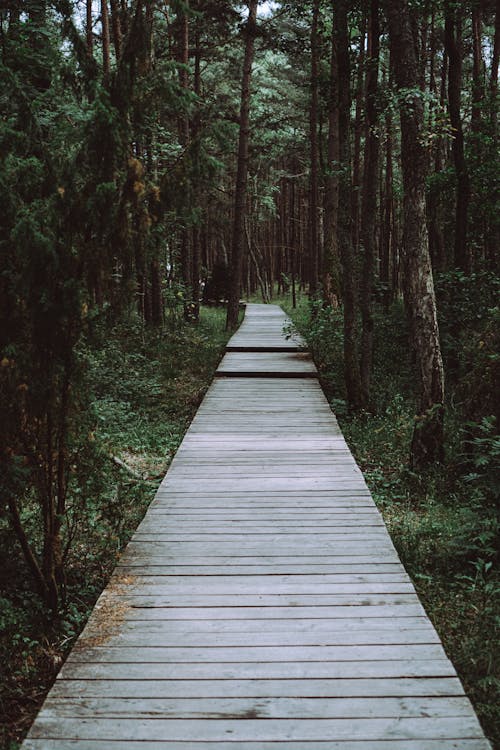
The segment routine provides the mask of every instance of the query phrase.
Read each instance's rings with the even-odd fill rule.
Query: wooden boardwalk
[[[319,385],[310,359],[300,350],[302,342],[286,340],[282,334],[284,316],[278,307],[249,305],[244,324],[230,343],[230,348],[158,492],[49,695],[24,744],[24,750],[338,750],[488,750],[489,745],[452,666],[419,601]]]

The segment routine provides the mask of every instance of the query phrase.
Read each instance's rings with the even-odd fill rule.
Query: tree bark
[[[322,284],[323,302],[335,308],[339,307],[341,296],[341,275],[338,236],[339,184],[338,170],[339,164],[339,102],[337,56],[335,28],[332,28],[330,74],[330,86],[328,106],[327,174],[325,180],[324,219],[324,246]],[[334,14],[336,5],[334,1],[332,8]]]
[[[86,25],[85,29],[86,33],[86,42],[87,52],[91,58],[93,54],[93,25],[92,0],[86,0]]]
[[[311,96],[309,114],[310,162],[309,205],[309,215],[308,219],[309,233],[309,264],[310,278],[309,285],[310,295],[314,296],[317,290],[318,280],[318,264],[319,248],[318,225],[319,217],[318,213],[319,203],[319,154],[318,131],[318,121],[319,47],[318,33],[319,13],[319,0],[314,0],[310,42],[311,46],[311,71],[310,88]]]
[[[344,325],[344,371],[347,399],[350,409],[358,409],[362,406],[361,383],[357,350],[356,301],[355,266],[352,233],[352,218],[351,214],[352,200],[350,132],[350,113],[351,105],[350,82],[350,43],[348,29],[347,11],[349,6],[348,0],[338,0],[334,18],[337,54],[337,64],[339,84],[339,164],[340,174],[339,187],[341,198],[339,202],[338,234],[341,256],[343,283]]]
[[[427,205],[429,232],[429,247],[433,271],[444,271],[446,266],[446,253],[444,237],[442,229],[442,220],[440,215],[441,195],[442,188],[439,183],[435,183],[429,188]],[[436,56],[437,36],[435,26],[435,16],[433,12],[431,27],[430,91],[433,97],[437,97],[436,64]],[[440,174],[443,169],[443,139],[440,134],[434,144],[431,154],[435,175]],[[447,67],[447,54],[443,52],[439,98],[440,106],[443,107],[446,97]],[[431,113],[434,108],[431,102]]]
[[[392,117],[389,111],[386,116],[386,140],[385,163],[385,180],[383,202],[381,213],[382,224],[381,227],[380,250],[380,280],[384,286],[383,296],[384,308],[388,312],[389,304],[393,301],[394,295],[394,290],[392,282],[391,269],[391,259],[394,264],[393,253],[394,242],[393,231],[394,202],[393,195],[393,146]]]
[[[411,446],[410,459],[412,466],[418,468],[443,458],[444,378],[437,320],[436,304],[429,250],[425,205],[427,156],[422,140],[424,113],[422,96],[418,92],[418,67],[414,49],[408,4],[407,0],[384,0],[389,24],[391,53],[394,57],[394,71],[399,90],[414,92],[410,101],[407,93],[400,107],[401,131],[401,154],[404,195],[404,261],[406,301],[410,316],[412,340],[416,356],[419,390],[418,413],[416,417]]]
[[[201,256],[201,242],[200,223],[202,214],[200,180],[201,171],[200,164],[200,113],[201,89],[201,60],[200,27],[201,20],[198,16],[195,20],[195,45],[194,77],[193,88],[197,97],[196,108],[191,126],[191,135],[193,143],[194,182],[193,191],[194,204],[199,213],[192,231],[192,262],[191,277],[192,299],[192,317],[195,322],[199,321],[200,310],[200,278]]]
[[[481,42],[482,38],[482,15],[481,8],[477,7],[473,7],[472,12],[472,29],[473,51],[473,74],[471,126],[472,132],[477,134],[481,130],[482,112],[482,105],[484,98],[484,67]]]
[[[160,326],[163,322],[163,303],[161,283],[161,269],[159,260],[155,257],[151,262],[151,297],[152,319],[152,324]]]
[[[120,12],[117,0],[110,0],[111,18],[111,24],[113,35],[113,44],[114,44],[116,60],[119,61],[121,56],[122,44],[122,37],[123,37],[121,25]]]
[[[248,160],[250,125],[250,94],[256,25],[258,0],[249,0],[248,5],[249,13],[245,31],[246,40],[242,79],[238,152],[234,207],[230,284],[226,324],[226,328],[230,330],[235,329],[238,323],[244,247],[245,243],[245,218],[248,166]]]
[[[489,84],[490,90],[490,94],[492,101],[492,116],[494,128],[496,132],[496,120],[497,112],[496,99],[498,92],[498,75],[500,59],[500,0],[497,0],[496,4],[495,19],[495,28],[493,44],[493,51],[491,65],[490,80]]]
[[[352,184],[351,199],[352,209],[351,213],[352,217],[352,239],[354,250],[354,257],[357,258],[358,254],[360,238],[360,193],[361,171],[361,143],[364,119],[363,116],[363,98],[364,88],[365,58],[366,28],[367,24],[366,13],[363,13],[360,35],[360,47],[359,51],[356,89],[353,146],[352,173]]]
[[[184,205],[184,225],[181,230],[180,247],[181,274],[184,287],[184,318],[190,322],[192,314],[192,246],[188,215],[191,208],[191,188],[187,154],[190,138],[190,125],[188,112],[184,111],[180,116],[178,121],[179,139],[184,151],[184,156],[186,163],[184,179],[184,192],[185,196]],[[180,8],[178,17],[179,25],[178,29],[177,60],[179,64],[179,79],[180,87],[186,95],[189,89],[189,19],[185,9]],[[187,100],[183,104],[187,108]],[[190,6],[186,0],[186,7]]]
[[[379,54],[379,0],[371,0],[370,9],[367,57],[366,88],[366,131],[361,226],[361,231],[363,246],[363,263],[360,301],[362,321],[361,354],[361,377],[363,405],[368,408],[370,400],[370,387],[373,353],[373,332],[374,326],[372,306],[376,253],[377,203],[377,187],[379,167],[379,137],[375,131],[378,121],[378,107],[377,103],[378,89]]]
[[[109,16],[107,0],[101,0],[101,17],[102,39],[103,70],[103,72],[105,81],[109,78],[110,72],[110,37]]]
[[[455,265],[466,273],[470,272],[471,262],[469,251],[467,233],[468,212],[470,197],[470,185],[464,150],[464,140],[461,115],[462,59],[463,52],[461,38],[462,14],[450,0],[446,0],[445,9],[445,47],[449,61],[448,82],[448,103],[450,120],[453,131],[452,149],[457,182],[456,193],[455,222],[454,255]]]

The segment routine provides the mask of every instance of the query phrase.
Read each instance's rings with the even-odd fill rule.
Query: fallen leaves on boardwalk
[[[118,599],[115,595],[124,596],[136,582],[135,576],[114,575],[111,580],[105,592],[100,598],[88,623],[79,640],[77,647],[83,647],[88,648],[102,646],[110,638],[117,634],[127,611],[131,608],[128,603]]]

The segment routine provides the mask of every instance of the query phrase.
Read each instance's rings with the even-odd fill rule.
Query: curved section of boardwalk
[[[417,597],[317,381],[310,377],[313,364],[300,350],[302,342],[286,340],[282,333],[284,316],[278,307],[249,306],[245,323],[232,341],[256,350],[260,339],[267,350],[227,354],[156,496],[32,728],[24,750],[317,750],[488,750],[488,744],[454,670]]]

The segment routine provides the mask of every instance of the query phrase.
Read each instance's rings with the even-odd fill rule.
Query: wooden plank
[[[323,606],[314,603],[309,606],[289,606],[247,607],[241,606],[211,607],[207,603],[205,607],[196,607],[162,606],[138,602],[132,606],[132,602],[115,601],[114,611],[124,619],[175,620],[189,621],[194,620],[205,621],[208,617],[213,621],[226,620],[230,621],[242,619],[255,621],[254,629],[259,630],[261,620],[286,619],[324,619],[328,620],[339,619],[368,618],[372,617],[392,619],[396,617],[412,617],[425,614],[422,605],[417,602],[413,603],[358,606],[349,605]]]
[[[173,699],[157,698],[53,698],[46,702],[42,715],[46,718],[86,718],[90,717],[107,718],[178,718],[191,719],[204,718],[219,719],[225,717],[231,719],[237,716],[246,717],[283,719],[287,718],[310,719],[346,718],[356,719],[361,718],[418,717],[460,717],[467,713],[468,705],[466,697],[447,697],[438,698],[421,697],[405,698],[265,698],[261,699],[247,698],[177,698]]]
[[[144,587],[154,587],[154,591],[160,593],[156,587],[161,585],[163,593],[174,591],[185,593],[192,593],[206,590],[212,593],[262,593],[270,589],[284,593],[288,587],[288,593],[299,591],[303,593],[318,593],[317,587],[330,590],[334,586],[336,594],[355,591],[358,586],[361,593],[373,593],[373,587],[386,586],[382,591],[388,592],[387,585],[405,586],[404,592],[415,592],[408,576],[404,573],[386,574],[382,582],[377,574],[355,575],[310,574],[296,575],[227,575],[223,573],[224,568],[220,568],[219,574],[204,577],[201,582],[198,575],[186,576],[180,578],[149,574],[143,575],[137,574],[129,581],[129,585],[135,588],[139,586],[144,594]],[[116,580],[122,585],[126,585],[122,575],[111,580],[111,585]]]
[[[398,563],[385,565],[379,563],[367,572],[359,572],[359,565],[351,565],[345,564],[340,567],[318,563],[295,565],[266,564],[260,563],[243,565],[237,559],[232,563],[224,565],[210,565],[209,561],[205,560],[198,565],[189,565],[174,558],[174,565],[170,564],[168,559],[162,564],[161,559],[146,558],[141,560],[136,558],[119,562],[116,569],[118,575],[153,576],[164,578],[175,577],[181,580],[185,577],[196,576],[197,579],[215,576],[223,576],[237,578],[244,576],[265,575],[295,575],[303,578],[309,575],[332,575],[341,580],[374,580],[381,581],[406,580],[406,573],[392,571],[398,570]],[[351,571],[344,574],[334,570],[340,570]],[[374,573],[372,569],[378,569],[379,573]]]
[[[349,679],[421,677],[455,677],[454,668],[446,658],[432,660],[410,660],[331,662],[304,662],[282,663],[278,662],[188,663],[176,663],[168,666],[164,663],[84,663],[66,662],[59,673],[67,679],[98,679],[131,680],[146,679],[155,680],[169,678],[179,680],[210,680],[289,679],[299,680],[320,679]]]
[[[203,748],[210,750],[277,750],[366,750],[366,743],[357,740],[325,741],[310,741],[291,742],[287,740],[268,743],[260,741],[238,742],[237,747],[233,741],[215,742],[200,740],[178,742],[169,740],[149,741],[111,740],[107,739],[103,741],[96,740],[44,739],[28,739],[24,746],[25,750],[64,750],[72,748],[76,750],[157,750],[199,750]],[[370,741],[370,750],[491,750],[490,744],[484,739],[430,740],[394,740]]]
[[[145,646],[130,648],[126,646],[117,647],[107,644],[103,646],[92,647],[85,645],[73,649],[66,664],[89,663],[102,664],[136,663],[159,664],[194,664],[215,663],[220,664],[237,662],[242,664],[259,662],[286,663],[308,662],[313,663],[368,661],[373,660],[376,655],[378,661],[405,661],[412,660],[423,661],[445,659],[444,650],[440,644],[377,645],[376,654],[372,645],[362,646],[327,646],[322,644],[317,646],[258,646],[250,645],[227,647],[212,646],[196,647],[161,647]]]
[[[270,679],[236,680],[194,680],[168,679],[164,676],[157,680],[65,679],[61,676],[56,680],[50,696],[56,697],[137,698],[151,699],[158,698],[168,699],[177,698],[250,697],[255,699],[293,697],[317,697],[332,698],[365,697],[369,698],[390,697],[401,699],[408,697],[447,697],[454,696],[463,697],[463,690],[457,677],[384,678],[346,679],[274,680]]]
[[[166,627],[171,634],[184,633],[197,634],[201,632],[209,634],[218,633],[248,633],[252,634],[261,633],[316,633],[321,644],[330,634],[342,631],[355,635],[367,629],[371,631],[386,631],[391,627],[397,632],[403,632],[409,629],[426,629],[431,627],[428,619],[423,612],[410,616],[403,613],[389,618],[383,616],[367,617],[353,615],[347,619],[341,618],[334,620],[323,618],[316,611],[316,617],[272,618],[209,619],[207,616],[195,619],[172,619],[161,617],[151,618],[149,613],[139,613],[135,619],[127,619],[123,616],[127,611],[124,607],[120,612],[119,627],[115,631],[113,619],[109,632],[99,618],[90,620],[87,626],[91,633],[94,628],[98,633],[104,631],[104,636],[132,627],[141,627],[146,631],[150,627]],[[248,637],[248,643],[252,643],[252,638]],[[350,636],[346,634],[346,644]],[[97,604],[97,613],[101,605]]]
[[[389,737],[395,739],[439,739],[456,736],[470,739],[481,738],[482,733],[476,717],[472,715],[466,717],[384,718],[356,719],[285,719],[250,719],[198,720],[123,718],[117,719],[83,718],[78,720],[78,735],[83,739],[115,740],[122,737],[132,740],[163,740],[167,738],[178,741],[198,740],[202,737],[205,741],[220,742],[231,736],[231,742],[260,740],[266,742],[286,739],[294,741],[357,739],[365,742]],[[47,719],[41,716],[33,727],[32,737],[66,738],[74,728],[75,722],[68,718]]]
[[[205,632],[201,629],[197,632],[192,632],[188,629],[180,633],[172,631],[168,624],[161,622],[132,622],[122,623],[119,634],[103,637],[102,631],[97,628],[88,628],[82,640],[82,645],[92,645],[103,642],[111,647],[199,647],[244,647],[248,645],[249,638],[248,633],[236,633],[229,631]],[[352,645],[366,645],[371,646],[403,644],[410,645],[439,643],[439,638],[432,628],[402,628],[388,627],[384,630],[369,629],[353,631],[340,631],[324,630],[321,634],[315,629],[292,632],[280,629],[268,632],[254,632],[251,637],[252,647],[261,646],[316,646],[319,639],[324,647],[336,645],[344,647]]]

